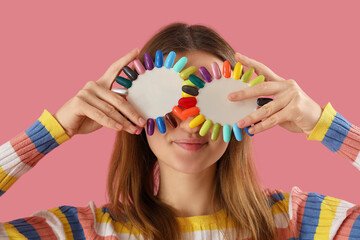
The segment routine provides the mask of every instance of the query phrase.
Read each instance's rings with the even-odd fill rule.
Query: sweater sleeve
[[[0,146],[0,196],[6,192],[21,176],[35,166],[39,160],[52,150],[70,138],[65,132],[61,125],[57,121],[47,110],[44,110],[42,114],[36,122],[25,131],[19,134],[9,141]]]
[[[311,192],[305,192],[296,186],[292,188],[291,193],[287,193],[277,190],[268,190],[271,200],[271,210],[274,217],[276,227],[281,239],[360,239],[360,205],[353,204],[344,200]]]
[[[354,166],[360,170],[360,128],[348,122],[343,116],[336,112],[329,102],[323,109],[322,114],[319,120],[307,139],[312,140],[320,141],[324,145],[333,152],[339,154],[349,160]]]

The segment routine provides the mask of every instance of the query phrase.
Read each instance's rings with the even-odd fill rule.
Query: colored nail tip
[[[190,80],[184,80],[182,84],[182,86],[186,85],[194,87],[196,87],[195,83],[194,85]]]
[[[133,81],[137,79],[138,74],[133,70],[129,67],[128,66],[124,66],[122,70],[123,70],[123,71],[127,76],[129,79]]]
[[[176,57],[176,53],[173,51],[171,51],[168,55],[165,61],[165,65],[164,63],[165,68],[169,69],[172,68],[173,65]]]
[[[254,68],[250,67],[245,71],[245,72],[241,78],[241,81],[245,83],[248,83],[249,82],[251,78],[254,73]]]
[[[165,118],[171,127],[172,126],[174,128],[178,127],[177,126],[177,122],[176,119],[172,116],[171,111],[169,114],[168,112],[165,116]]]
[[[195,66],[191,66],[180,72],[180,78],[184,79],[184,80],[189,78],[190,75],[196,72],[196,68]]]
[[[144,60],[145,66],[147,70],[152,70],[154,67],[153,61],[150,52],[149,54],[148,52],[144,54]]]
[[[248,127],[243,128],[246,133],[250,136],[254,136],[254,134],[249,133],[249,130],[250,126],[246,126]]]
[[[216,79],[220,79],[221,77],[221,72],[219,66],[216,62],[213,62],[211,65],[212,70],[214,78]]]
[[[176,72],[180,72],[184,67],[186,64],[188,60],[186,57],[182,57],[182,58],[178,60],[176,64],[173,66],[173,70]]]
[[[233,75],[233,77],[232,78],[236,80],[239,80],[241,76],[243,67],[241,63],[239,62],[237,63],[236,64],[234,68]]]
[[[130,88],[132,85],[132,81],[129,80],[120,76],[117,76],[115,79],[116,82],[126,88]]]
[[[195,116],[199,114],[200,110],[198,107],[194,106],[194,107],[189,108],[182,111],[182,115],[188,117],[190,117]]]
[[[190,121],[189,126],[190,128],[194,128],[198,126],[204,122],[205,120],[205,116],[201,114],[199,114],[199,115],[195,117],[195,118]]]
[[[189,79],[196,87],[201,88],[203,88],[205,86],[205,82],[204,82],[198,77],[195,75],[191,74],[189,75]]]
[[[196,105],[197,103],[197,102],[196,98],[192,97],[193,98],[185,97],[184,97],[179,99],[178,104],[179,106],[185,108],[185,109],[190,108]]]
[[[199,71],[202,77],[205,81],[209,83],[210,82],[212,81],[212,78],[210,74],[206,68],[205,67],[201,67],[200,66]]]
[[[207,119],[203,124],[199,132],[200,137],[201,136],[205,136],[212,126],[213,125],[211,120]]]
[[[242,141],[242,134],[241,129],[237,126],[236,122],[233,126],[233,130],[235,137],[237,141]]]
[[[229,61],[227,59],[225,62],[224,60],[223,67],[223,76],[226,78],[230,78],[231,76],[231,65]]]
[[[223,138],[224,142],[230,142],[231,136],[231,129],[230,125],[224,125],[223,128]]]
[[[218,138],[220,133],[221,125],[219,123],[215,123],[212,129],[211,138],[211,140],[216,141]]]
[[[185,85],[183,86],[182,87],[182,91],[192,96],[196,96],[200,93],[199,92],[197,88],[186,85]]]
[[[135,59],[133,62],[135,68],[138,74],[143,74],[145,72],[145,68],[139,59]]]
[[[187,116],[184,116],[183,113],[182,109],[180,107],[176,106],[174,106],[172,110],[173,113],[179,118],[184,121],[187,119]]]
[[[264,82],[265,78],[263,75],[260,75],[258,76],[251,81],[250,81],[249,85],[251,86],[249,87],[254,86],[263,82]]]
[[[128,89],[126,88],[114,88],[110,90],[112,91],[119,94],[124,96],[128,95]]]
[[[257,101],[258,106],[262,106],[274,100],[271,98],[258,98]]]
[[[156,119],[156,123],[160,132],[160,133],[164,134],[166,132],[166,128],[165,124],[164,119],[163,117],[157,117]]]
[[[157,50],[155,57],[155,65],[157,68],[161,68],[163,65],[163,52],[161,50]]]
[[[155,122],[154,119],[150,118],[148,119],[147,120],[147,132],[149,136],[153,135],[154,131]]]

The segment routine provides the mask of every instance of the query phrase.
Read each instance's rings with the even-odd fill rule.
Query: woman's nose
[[[179,127],[190,133],[198,133],[200,131],[202,124],[199,125],[193,128],[190,127],[189,124],[195,117],[189,117],[185,120],[182,120],[179,125]]]

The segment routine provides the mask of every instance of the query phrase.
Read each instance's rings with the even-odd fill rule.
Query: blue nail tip
[[[160,133],[164,134],[166,132],[166,128],[164,118],[162,117],[157,117],[156,120],[157,125],[160,132]]]
[[[254,136],[255,135],[248,132],[250,131],[248,131],[250,127],[251,126],[246,126],[248,127],[243,128],[246,133],[250,136]]]
[[[155,65],[157,68],[161,68],[163,65],[163,52],[160,50],[159,49],[156,53],[155,58]]]

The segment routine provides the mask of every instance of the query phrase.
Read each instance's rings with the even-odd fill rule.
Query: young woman
[[[240,128],[253,125],[248,131],[257,134],[278,124],[291,132],[302,132],[311,140],[322,141],[331,151],[339,153],[359,168],[360,130],[348,122],[328,104],[323,109],[302,91],[294,80],[285,80],[260,63],[235,52],[227,42],[214,31],[204,26],[179,24],[168,25],[148,41],[141,51],[135,49],[111,65],[99,80],[90,82],[53,115],[45,110],[38,120],[31,127],[0,147],[0,189],[2,194],[21,176],[33,167],[45,154],[77,134],[86,134],[97,130],[104,126],[118,131],[108,177],[108,192],[110,203],[99,208],[92,203],[85,207],[64,206],[35,213],[30,217],[0,224],[0,239],[196,239],[330,239],[360,239],[360,206],[341,200],[314,193],[306,193],[295,187],[290,193],[267,189],[261,189],[253,163],[251,149],[251,138],[245,134],[241,142],[236,141],[234,137],[227,143],[221,140],[211,141],[209,132],[204,138],[199,135],[199,127],[191,128],[187,125],[192,118],[183,121],[176,119],[178,127],[174,129],[167,124],[165,135],[156,131],[151,137],[144,131],[145,119],[120,95],[110,90],[115,79],[126,65],[137,59],[142,60],[144,53],[149,52],[154,58],[156,50],[162,50],[165,56],[171,51],[175,51],[179,57],[185,56],[189,59],[187,66],[204,66],[210,69],[211,62],[217,62],[221,68],[223,60],[229,60],[233,68],[238,61],[249,67],[253,67],[258,75],[264,74],[266,81],[253,87],[228,95],[231,102],[259,96],[274,96],[274,100],[238,122]]]

